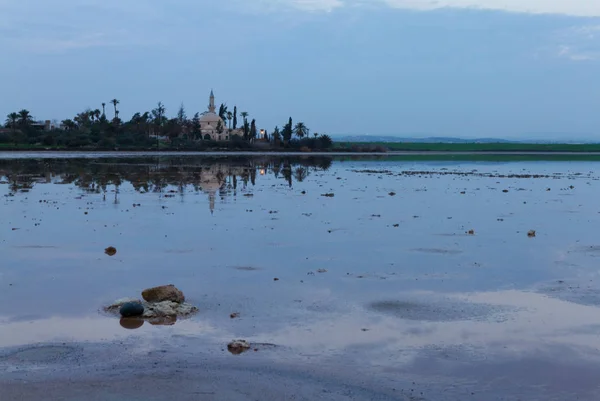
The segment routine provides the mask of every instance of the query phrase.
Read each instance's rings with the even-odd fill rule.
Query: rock
[[[135,304],[140,305],[143,309],[142,314],[138,315],[140,319],[148,320],[152,324],[159,324],[163,325],[172,324],[176,321],[177,317],[187,317],[197,312],[199,308],[187,303],[180,303],[169,301],[158,302],[156,303],[128,298],[123,298],[106,307],[103,308],[105,312],[113,314],[120,314],[122,308],[128,304]]]
[[[527,236],[531,238],[536,237],[536,231],[534,230],[530,230],[527,234]]]
[[[180,303],[171,301],[164,301],[162,302],[150,303],[146,303],[147,307],[145,312],[143,316],[148,318],[155,317],[184,316],[189,315],[198,309],[192,305],[184,303]]]
[[[178,303],[182,303],[185,301],[185,297],[183,293],[172,284],[143,290],[142,292],[142,296],[146,302],[158,302],[169,301]]]
[[[114,256],[117,252],[116,248],[112,247],[107,247],[105,250],[105,254],[107,254],[109,256]]]
[[[235,355],[238,355],[250,349],[250,345],[247,341],[243,340],[234,340],[228,344],[228,351]]]
[[[144,306],[140,303],[138,302],[127,302],[122,305],[119,310],[121,316],[126,317],[132,317],[139,316],[143,315],[143,314],[145,310]]]

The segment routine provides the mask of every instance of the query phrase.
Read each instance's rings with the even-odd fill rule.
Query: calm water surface
[[[0,166],[0,348],[52,342],[108,342],[135,338],[140,344],[187,339],[216,354],[232,357],[221,349],[232,337],[278,346],[265,357],[294,362],[320,361],[393,382],[399,374],[435,382],[450,389],[465,388],[485,399],[595,399],[600,393],[596,378],[600,371],[600,203],[600,175],[597,162],[529,162],[407,161],[379,158],[173,157],[164,156],[127,158],[2,158]],[[201,312],[170,327],[145,324],[135,331],[120,327],[119,320],[100,312],[101,307],[121,297],[137,297],[145,287],[174,283]],[[103,253],[106,247],[115,246],[119,252],[111,258]]]

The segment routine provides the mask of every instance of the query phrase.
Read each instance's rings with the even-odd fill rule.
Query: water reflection
[[[258,176],[271,175],[286,182],[290,188],[294,182],[302,182],[312,174],[329,170],[334,158],[325,156],[303,157],[264,157],[150,157],[123,159],[119,158],[87,159],[24,159],[0,160],[0,183],[7,184],[9,189],[8,197],[29,192],[35,185],[48,184],[71,184],[88,193],[101,194],[114,193],[114,203],[118,205],[121,186],[128,183],[139,193],[156,193],[166,197],[182,196],[191,189],[196,192],[202,191],[208,195],[210,211],[214,211],[216,199],[236,195],[255,185]]]

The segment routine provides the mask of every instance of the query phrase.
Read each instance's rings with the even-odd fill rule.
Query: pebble
[[[141,316],[144,312],[144,307],[141,303],[133,302],[129,302],[124,304],[123,304],[120,309],[120,314],[124,317],[128,317]]]

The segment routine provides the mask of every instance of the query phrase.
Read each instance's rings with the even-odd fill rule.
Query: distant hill
[[[352,135],[348,136],[338,136],[334,137],[334,140],[340,142],[378,142],[401,143],[524,143],[543,144],[562,143],[573,144],[596,143],[599,141],[582,141],[566,140],[562,141],[552,140],[510,140],[498,138],[469,138],[447,137],[425,137],[421,138],[411,137],[383,136],[379,135]]]

